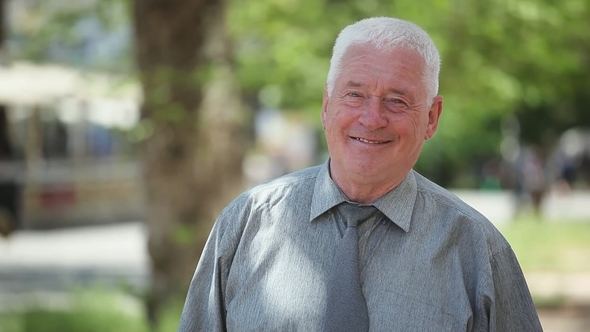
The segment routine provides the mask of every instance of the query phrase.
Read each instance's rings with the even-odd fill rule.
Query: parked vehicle
[[[0,159],[0,211],[15,227],[32,228],[43,228],[135,220],[142,219],[143,205],[141,185],[141,168],[131,144],[124,133],[137,122],[138,104],[137,96],[132,94],[109,95],[106,88],[95,89],[98,80],[111,86],[106,76],[81,75],[74,70],[27,66],[0,68],[0,102],[3,106],[7,125],[5,141],[9,141],[13,157]]]

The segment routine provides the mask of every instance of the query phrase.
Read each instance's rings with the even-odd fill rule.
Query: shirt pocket
[[[370,308],[371,332],[429,332],[456,331],[455,324],[455,317],[451,314],[445,311],[443,307],[428,303],[424,300],[397,292],[388,290],[382,293],[383,295],[374,308]]]

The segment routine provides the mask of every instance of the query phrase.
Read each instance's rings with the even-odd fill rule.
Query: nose
[[[380,128],[387,126],[388,122],[385,112],[384,106],[381,98],[373,96],[366,99],[362,113],[357,120],[368,129],[372,130]]]

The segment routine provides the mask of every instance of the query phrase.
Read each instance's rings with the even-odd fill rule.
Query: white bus
[[[102,223],[141,220],[143,211],[143,202],[141,186],[141,168],[133,148],[125,133],[137,123],[139,99],[136,86],[123,91],[112,88],[119,83],[105,75],[87,74],[66,68],[17,64],[10,67],[0,68],[0,103],[3,107],[8,124],[5,135],[10,141],[11,157],[0,158],[0,218],[10,220],[21,228],[47,228]]]

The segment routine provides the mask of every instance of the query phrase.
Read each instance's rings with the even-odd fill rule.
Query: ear
[[[429,111],[428,116],[428,122],[426,130],[424,139],[427,140],[431,138],[436,132],[443,107],[443,97],[439,95],[434,98],[434,99]]]
[[[325,85],[323,97],[322,109],[321,116],[321,120],[324,130],[326,129],[326,125],[325,120],[326,122],[327,109],[329,101],[330,98],[328,97],[327,86],[328,85]]]

